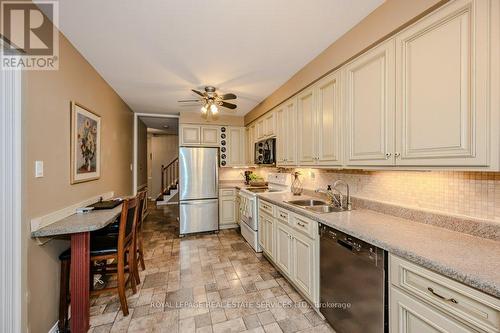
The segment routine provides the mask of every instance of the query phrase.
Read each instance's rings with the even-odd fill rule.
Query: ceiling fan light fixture
[[[203,105],[201,108],[201,110],[202,114],[206,114],[208,110],[207,105]]]
[[[218,109],[217,105],[213,104],[210,106],[210,110],[212,114],[216,114],[218,113]]]

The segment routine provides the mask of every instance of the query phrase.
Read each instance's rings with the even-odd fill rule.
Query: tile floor
[[[323,321],[262,255],[255,253],[235,230],[222,231],[218,234],[209,234],[179,238],[177,216],[179,209],[175,206],[163,206],[159,208],[152,207],[144,225],[146,270],[140,272],[141,282],[135,295],[129,291],[128,302],[131,314],[124,318],[119,308],[118,296],[111,294],[104,294],[91,299],[91,332],[164,332],[172,333],[207,332],[333,332],[330,326]],[[110,280],[105,283],[112,284],[117,280]]]

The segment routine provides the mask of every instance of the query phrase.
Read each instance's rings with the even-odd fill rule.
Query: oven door
[[[240,223],[244,223],[253,230],[257,231],[257,220],[254,215],[254,211],[256,198],[252,195],[240,191],[240,213],[241,211],[240,218]]]

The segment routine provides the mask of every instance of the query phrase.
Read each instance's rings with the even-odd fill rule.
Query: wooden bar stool
[[[91,295],[112,291],[117,291],[119,296],[122,311],[125,317],[129,313],[125,291],[129,282],[134,293],[137,293],[136,286],[138,273],[136,259],[136,234],[138,215],[139,201],[136,197],[124,200],[119,225],[119,231],[117,236],[108,235],[91,237],[90,246],[91,284],[93,283],[93,275],[98,274],[106,275],[112,273],[117,275],[117,286],[96,290],[92,290],[92,285],[91,286]],[[59,331],[63,332],[67,331],[68,323],[68,307],[70,298],[69,279],[71,252],[71,248],[60,254],[61,266],[61,279],[60,294],[59,317]]]

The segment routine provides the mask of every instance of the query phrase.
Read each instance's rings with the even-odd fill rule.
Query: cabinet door
[[[345,151],[346,151],[346,165],[393,165],[394,161],[395,89],[394,85],[395,77],[394,40],[391,39],[367,52],[345,66],[344,71],[345,91],[346,139]]]
[[[275,243],[274,230],[274,220],[272,217],[266,216],[266,232],[265,230],[266,236],[266,241],[267,251],[270,255],[273,259],[274,258],[275,252],[274,241]]]
[[[258,214],[258,242],[262,249],[267,252],[267,243],[266,224],[265,215],[263,214]]]
[[[285,102],[284,106],[285,112],[285,138],[286,136],[285,146],[286,156],[285,155],[286,165],[296,165],[297,138],[296,123],[296,112],[297,100],[295,96]]]
[[[276,155],[277,159],[276,161],[278,166],[286,164],[287,148],[288,142],[287,143],[288,135],[287,137],[288,132],[286,127],[287,125],[286,117],[286,113],[284,105],[280,105],[280,106],[276,108],[275,112],[276,122]]]
[[[244,150],[245,142],[244,133],[244,128],[236,127],[228,127],[228,134],[227,132],[228,137],[227,144],[228,166],[240,166],[245,164],[245,148]]]
[[[247,128],[247,137],[246,135],[247,147],[246,151],[247,157],[247,164],[249,165],[253,165],[254,163],[254,157],[255,129],[255,124],[254,124]]]
[[[276,133],[276,123],[275,112],[271,111],[264,115],[264,136],[266,137],[270,137],[275,135]]]
[[[395,163],[402,165],[454,166],[488,166],[489,122],[489,74],[491,70],[489,63],[489,12],[490,0],[461,0],[451,2],[396,36],[396,61],[397,135],[398,143],[396,151],[400,154]]]
[[[450,318],[444,315],[431,306],[423,303],[415,298],[409,296],[394,287],[390,287],[389,326],[390,333],[458,333],[475,332],[475,330],[469,329]]]
[[[259,140],[263,139],[265,135],[264,128],[264,120],[265,119],[261,118],[257,120],[256,125],[257,140]]]
[[[219,146],[219,127],[215,126],[201,126],[201,143],[202,145],[211,146]]]
[[[234,197],[221,197],[219,201],[219,224],[221,225],[232,224],[236,223],[236,202]]]
[[[341,114],[340,110],[341,105],[340,100],[340,72],[335,72],[324,78],[315,85],[316,95],[317,127],[315,135],[317,136],[317,152],[318,164],[327,165],[341,165],[342,162],[340,150],[341,130]]]
[[[276,241],[275,262],[286,275],[291,275],[292,269],[291,271],[292,245],[292,236],[290,232],[290,229],[281,222],[276,222]]]
[[[295,232],[294,235],[292,245],[292,255],[293,279],[298,288],[312,301],[314,302],[315,289],[315,262],[314,253],[315,255],[314,246],[314,241],[307,237]]]
[[[198,145],[201,143],[200,130],[200,126],[194,125],[181,125],[181,145]]]
[[[314,165],[316,160],[314,134],[316,123],[314,93],[312,88],[309,88],[298,95],[297,102],[297,112],[298,144],[298,165]]]

